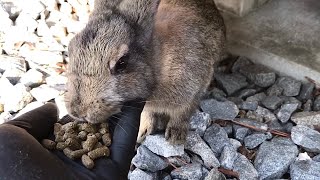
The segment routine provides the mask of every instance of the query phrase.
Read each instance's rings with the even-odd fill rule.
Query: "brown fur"
[[[154,132],[158,124],[166,124],[165,137],[172,143],[184,143],[188,127],[188,120],[198,104],[201,97],[209,85],[213,74],[214,63],[219,61],[223,52],[225,36],[225,29],[223,20],[212,0],[161,0],[160,5],[158,0],[128,0],[108,1],[102,0],[96,2],[95,10],[92,15],[86,28],[75,37],[70,44],[69,81],[68,108],[71,115],[92,122],[100,122],[118,111],[124,101],[139,98],[148,98],[141,116],[141,122],[138,141],[142,141],[144,136]],[[129,53],[126,68],[120,73],[115,73],[113,68],[117,66],[119,59]],[[164,119],[169,119],[161,123]]]

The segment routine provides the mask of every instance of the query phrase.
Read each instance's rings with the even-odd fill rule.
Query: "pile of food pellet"
[[[111,136],[109,132],[109,128],[107,123],[96,124],[92,124],[83,122],[79,122],[73,121],[74,122],[69,122],[63,125],[59,123],[54,123],[54,132],[55,140],[45,139],[42,141],[42,145],[46,148],[50,150],[56,149],[62,151],[69,158],[73,160],[80,159],[86,168],[91,169],[94,167],[94,160],[103,157],[107,157],[110,155],[110,151],[108,147],[111,145]]]

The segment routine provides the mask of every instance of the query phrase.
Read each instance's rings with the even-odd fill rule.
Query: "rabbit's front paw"
[[[152,134],[154,128],[150,126],[145,126],[141,127],[140,125],[140,127],[137,138],[137,143],[141,143],[145,140],[146,136],[150,135],[151,134]]]
[[[166,129],[165,133],[165,137],[167,141],[169,141],[170,144],[184,144],[186,140],[187,133],[187,129],[183,127],[168,126]]]
[[[147,111],[143,111],[141,115],[139,130],[137,139],[137,143],[142,143],[146,137],[148,135],[152,134],[155,130],[155,118],[153,114]]]

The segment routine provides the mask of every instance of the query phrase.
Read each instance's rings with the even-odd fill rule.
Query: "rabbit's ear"
[[[154,25],[154,20],[160,1],[161,0],[122,0],[122,1],[118,6],[118,8],[121,13],[122,14],[126,16],[126,18],[135,24],[137,28],[137,32],[141,41],[146,41],[150,40],[152,32]]]

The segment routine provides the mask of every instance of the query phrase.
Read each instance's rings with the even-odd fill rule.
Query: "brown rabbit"
[[[69,46],[70,61],[68,68],[68,82],[67,106],[70,114],[78,118],[94,123],[105,121],[106,118],[119,111],[124,101],[140,98],[147,99],[141,118],[138,141],[142,140],[145,135],[153,133],[159,124],[166,124],[165,137],[170,143],[184,143],[188,129],[188,119],[196,108],[201,97],[208,87],[213,75],[214,64],[220,60],[224,48],[225,34],[224,22],[215,5],[213,0],[161,0],[160,4],[158,0],[119,0],[115,1],[97,0],[93,12],[85,29],[75,36]]]

